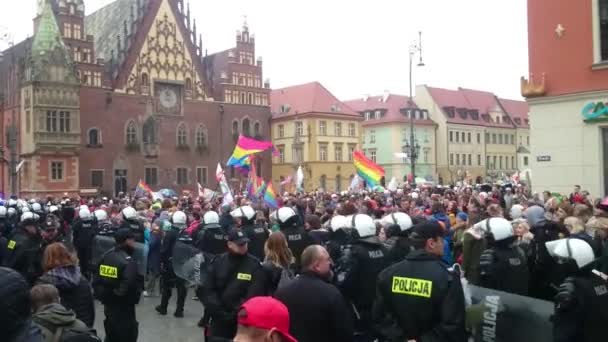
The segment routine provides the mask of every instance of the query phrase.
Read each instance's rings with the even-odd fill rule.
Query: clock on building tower
[[[158,114],[173,115],[181,115],[181,104],[182,100],[181,91],[181,86],[173,84],[169,84],[157,83],[156,86],[157,110]]]

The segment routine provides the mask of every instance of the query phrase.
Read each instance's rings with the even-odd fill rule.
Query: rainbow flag
[[[152,194],[152,190],[145,182],[140,179],[140,180],[135,190],[135,196],[142,197],[142,196],[146,196],[146,194]]]
[[[368,186],[373,187],[380,184],[381,179],[385,174],[384,169],[376,164],[365,156],[361,151],[354,151],[353,156],[354,164],[358,174],[366,181]]]
[[[263,195],[264,195],[265,192],[267,187],[267,183],[260,177],[257,177],[257,182],[256,186],[257,188],[255,192],[255,197],[259,197]]]
[[[271,182],[268,182],[264,194],[264,201],[268,206],[269,207],[273,209],[278,209],[279,206],[277,200],[277,196],[274,190]]]
[[[264,151],[272,148],[273,155],[278,155],[278,151],[270,141],[260,141],[240,135],[234,150],[230,158],[227,163],[227,166],[244,167],[251,162],[248,158],[250,155]]]

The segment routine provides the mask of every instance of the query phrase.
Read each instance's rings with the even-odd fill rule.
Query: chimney
[[[390,94],[389,90],[384,90],[382,99],[383,100],[381,101],[386,103],[390,95]]]
[[[368,94],[364,94],[362,100],[363,98],[364,103],[365,101],[366,103],[369,98],[371,96]]]

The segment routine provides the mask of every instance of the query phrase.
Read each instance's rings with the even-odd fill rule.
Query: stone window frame
[[[188,146],[189,141],[188,136],[188,128],[184,121],[180,121],[182,122],[179,122],[176,128],[176,146]]]
[[[133,144],[133,145],[139,143],[139,134],[138,130],[139,128],[137,123],[134,119],[130,119],[126,121],[124,131],[124,137],[125,143],[126,145]],[[129,136],[130,134],[129,130],[132,124],[134,136],[134,140],[132,141],[129,140]]]
[[[102,134],[102,130],[98,127],[92,127],[87,130],[87,137],[86,135],[87,142],[87,146],[103,146]],[[93,130],[96,130],[97,132],[97,144],[92,144],[91,140],[90,139],[90,135]]]
[[[49,170],[48,176],[49,182],[54,183],[58,183],[65,182],[66,178],[66,164],[64,160],[58,160],[52,159],[54,160],[49,160],[48,165],[48,172]],[[57,179],[53,179],[53,164],[58,162],[61,166],[61,178]]]
[[[93,183],[93,172],[101,172],[101,186],[99,186],[99,188],[103,188],[105,175],[105,169],[90,169],[89,171],[90,181],[91,187],[96,187]]]

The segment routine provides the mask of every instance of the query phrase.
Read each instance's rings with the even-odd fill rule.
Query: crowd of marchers
[[[7,199],[0,208],[0,321],[0,335],[6,341],[90,341],[127,342],[136,341],[142,326],[137,320],[135,308],[142,296],[158,301],[157,314],[166,316],[172,292],[176,289],[175,318],[182,319],[189,290],[200,301],[202,337],[208,341],[290,341],[311,342],[334,341],[464,341],[479,332],[472,328],[468,311],[471,304],[469,285],[555,303],[551,319],[553,341],[605,341],[602,324],[608,321],[608,199],[595,199],[577,186],[571,194],[531,193],[524,184],[444,187],[428,186],[412,189],[407,185],[392,192],[286,193],[279,199],[280,209],[272,210],[255,198],[236,196],[229,204],[221,195],[208,199],[185,196],[154,200],[124,196],[113,198]],[[103,304],[103,331],[94,331],[95,305]],[[194,251],[186,261],[184,251]]]

